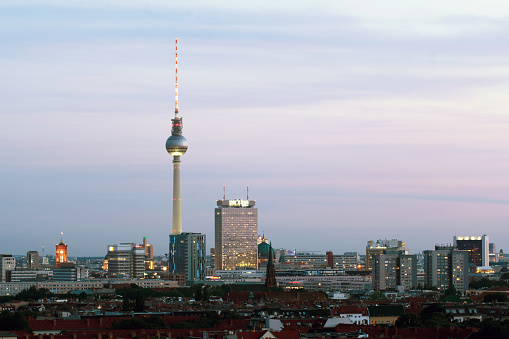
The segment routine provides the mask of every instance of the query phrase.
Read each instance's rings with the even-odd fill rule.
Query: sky
[[[184,231],[206,233],[208,248],[214,245],[214,207],[226,184],[226,199],[246,198],[246,185],[259,210],[259,230],[278,248],[340,253],[352,251],[364,252],[367,240],[402,239],[412,254],[451,242],[454,235],[488,235],[497,248],[508,249],[509,226],[509,3],[505,1],[249,1],[56,1],[0,1],[0,253],[23,254],[32,249],[52,255],[62,232],[70,256],[105,256],[109,243],[140,242],[145,235],[157,256],[166,253],[171,225],[172,159],[163,146],[170,135],[174,104],[174,39],[179,38],[179,105],[189,149],[182,159],[182,215]]]

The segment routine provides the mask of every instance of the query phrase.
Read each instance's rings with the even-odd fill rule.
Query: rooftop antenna
[[[42,255],[44,258],[44,252],[45,246],[43,242],[42,249]]]
[[[226,200],[225,195],[225,190],[226,192],[225,185],[223,185],[223,186],[223,200]]]
[[[177,37],[175,40],[175,117],[178,117],[179,110],[178,105],[178,76],[177,78],[178,72],[177,51]]]
[[[249,185],[247,185],[247,199],[249,202]]]

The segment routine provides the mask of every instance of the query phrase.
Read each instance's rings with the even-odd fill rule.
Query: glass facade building
[[[489,238],[486,234],[481,236],[453,236],[453,245],[459,250],[463,250],[468,251],[468,259],[469,263],[475,266],[489,266]]]
[[[215,268],[221,270],[233,270],[254,269],[258,269],[258,247],[257,243],[258,231],[258,221],[257,208],[255,208],[255,201],[235,199],[237,200],[221,200],[217,201],[217,207],[215,210]]]
[[[188,286],[201,281],[205,281],[206,263],[206,235],[199,233],[189,233],[185,232],[183,233],[170,235],[169,240],[169,270],[170,274],[186,274]]]

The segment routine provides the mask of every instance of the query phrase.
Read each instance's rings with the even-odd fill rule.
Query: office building
[[[148,270],[153,270],[155,266],[154,262],[153,253],[153,246],[147,242],[147,237],[143,237],[143,242],[141,246],[143,247],[145,256],[145,269]]]
[[[169,256],[169,271],[170,275],[183,274],[186,276],[187,284],[191,285],[200,281],[205,281],[206,261],[206,235],[199,233],[189,233],[185,232],[183,233],[170,235]]]
[[[114,275],[124,275],[127,277],[140,279],[144,278],[145,258],[145,251],[142,246],[138,246],[134,243],[121,243],[117,245],[109,245],[107,254],[105,260],[107,263],[107,272]]]
[[[7,282],[20,282],[41,281],[50,280],[53,276],[53,270],[36,270],[28,268],[18,268],[15,270],[7,272]]]
[[[63,232],[62,234],[60,243],[56,245],[56,263],[55,267],[58,268],[62,265],[60,264],[63,263],[67,262],[67,245],[63,243]]]
[[[255,208],[255,201],[238,199],[234,200],[223,200],[217,200],[217,207],[215,210],[215,268],[218,270],[228,270],[257,269],[258,265],[257,261],[258,255],[257,247],[258,219],[257,208]]]
[[[80,281],[88,278],[87,270],[83,266],[72,263],[66,262],[68,263],[61,263],[60,267],[53,270],[53,281]]]
[[[496,245],[493,243],[489,243],[489,262],[491,263],[493,262],[498,263],[500,260],[500,256],[498,252],[496,252]]]
[[[346,252],[343,254],[335,254],[331,251],[327,251],[326,254],[310,253],[309,252],[283,253],[280,260],[281,264],[288,268],[294,267],[311,268],[328,268],[346,271],[355,271],[360,269],[360,256],[358,252]]]
[[[34,269],[34,270],[39,268],[39,255],[38,251],[28,251],[27,254],[27,267],[30,269]]]
[[[16,260],[12,255],[8,254],[0,254],[0,274],[1,282],[5,282],[7,281],[7,277],[8,271],[14,271],[15,269],[16,264]]]
[[[372,267],[373,275],[373,290],[409,290],[417,286],[417,255],[397,254],[375,254],[373,257]]]
[[[372,270],[373,263],[373,259],[374,255],[379,254],[409,254],[409,249],[405,248],[405,244],[403,241],[395,239],[388,240],[386,239],[380,239],[375,242],[371,240],[367,242],[366,251],[366,270]]]
[[[427,250],[423,252],[425,280],[424,286],[429,288],[434,287],[440,290],[445,290],[452,286],[459,292],[464,293],[467,288],[468,290],[468,274],[469,270],[468,268],[469,252],[466,250],[459,250],[453,246],[441,245],[436,245],[434,250]]]
[[[479,266],[489,266],[489,236],[485,235],[480,236],[453,236],[453,246],[460,250],[464,250],[468,251],[468,263],[476,267]]]

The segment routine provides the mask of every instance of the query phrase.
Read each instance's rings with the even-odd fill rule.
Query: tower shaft
[[[180,171],[181,167],[180,166],[181,162],[180,160],[180,156],[174,156],[173,159],[173,209],[172,232],[173,235],[182,234],[182,225],[181,204],[180,175]]]

